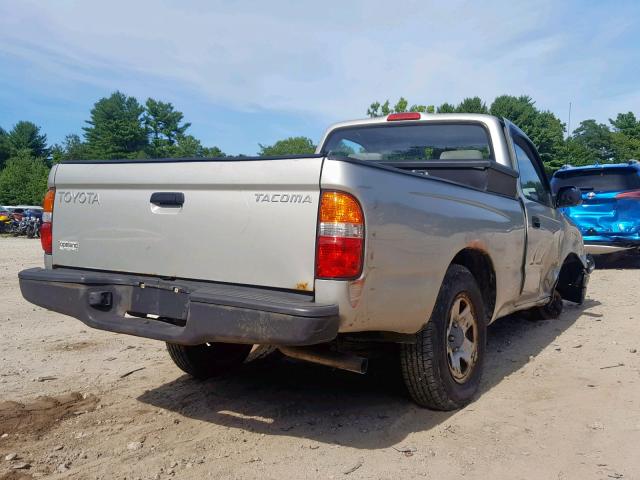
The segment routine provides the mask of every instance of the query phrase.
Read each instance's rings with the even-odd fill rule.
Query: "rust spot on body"
[[[467,247],[473,249],[478,250],[483,252],[487,252],[488,250],[486,246],[481,240],[475,239],[476,240],[472,240],[467,243]]]
[[[299,290],[307,291],[309,283],[307,282],[300,282],[296,284],[296,289]]]

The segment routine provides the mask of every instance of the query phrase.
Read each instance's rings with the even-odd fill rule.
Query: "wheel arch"
[[[556,289],[564,299],[579,304],[583,302],[586,288],[585,276],[586,277],[584,264],[578,255],[572,252],[567,255],[560,269],[556,284]]]
[[[483,299],[485,311],[485,315],[487,323],[492,320],[496,304],[496,276],[494,266],[490,256],[484,251],[473,248],[465,248],[457,253],[450,264],[456,264],[467,268],[471,273],[475,279],[480,289]]]

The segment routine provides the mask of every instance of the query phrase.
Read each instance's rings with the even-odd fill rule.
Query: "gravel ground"
[[[561,319],[533,323],[519,317],[500,320],[490,328],[487,369],[477,400],[460,412],[438,413],[418,408],[408,401],[395,377],[383,370],[360,376],[272,356],[246,364],[231,377],[203,382],[191,380],[174,366],[161,343],[91,330],[73,319],[32,306],[21,298],[16,276],[18,270],[42,263],[38,240],[0,237],[0,290],[2,297],[0,352],[0,480],[37,478],[110,479],[163,479],[167,478],[266,479],[391,479],[440,478],[579,479],[640,478],[640,330],[639,321],[640,261],[622,260],[594,271],[587,301],[581,307],[567,304]]]

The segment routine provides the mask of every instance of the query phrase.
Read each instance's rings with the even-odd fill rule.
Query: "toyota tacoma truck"
[[[486,353],[487,326],[496,319],[525,309],[547,319],[559,316],[564,300],[582,303],[592,267],[586,258],[580,232],[558,209],[580,203],[580,190],[565,184],[554,196],[535,147],[523,132],[508,121],[485,115],[403,113],[336,124],[327,130],[315,154],[272,158],[66,161],[53,167],[45,200],[41,239],[44,250],[44,268],[30,268],[19,273],[22,296],[36,305],[77,318],[93,328],[165,341],[175,365],[198,379],[221,374],[244,362],[255,345],[275,346],[286,356],[362,373],[367,369],[367,360],[380,349],[395,352],[410,396],[421,406],[443,410],[457,409],[469,402],[478,389]]]

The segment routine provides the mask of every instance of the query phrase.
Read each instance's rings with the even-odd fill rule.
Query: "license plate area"
[[[189,305],[189,298],[188,294],[181,291],[177,292],[170,290],[146,287],[134,287],[132,293],[130,307],[127,313],[132,316],[167,322],[177,325],[184,326],[187,320]]]

